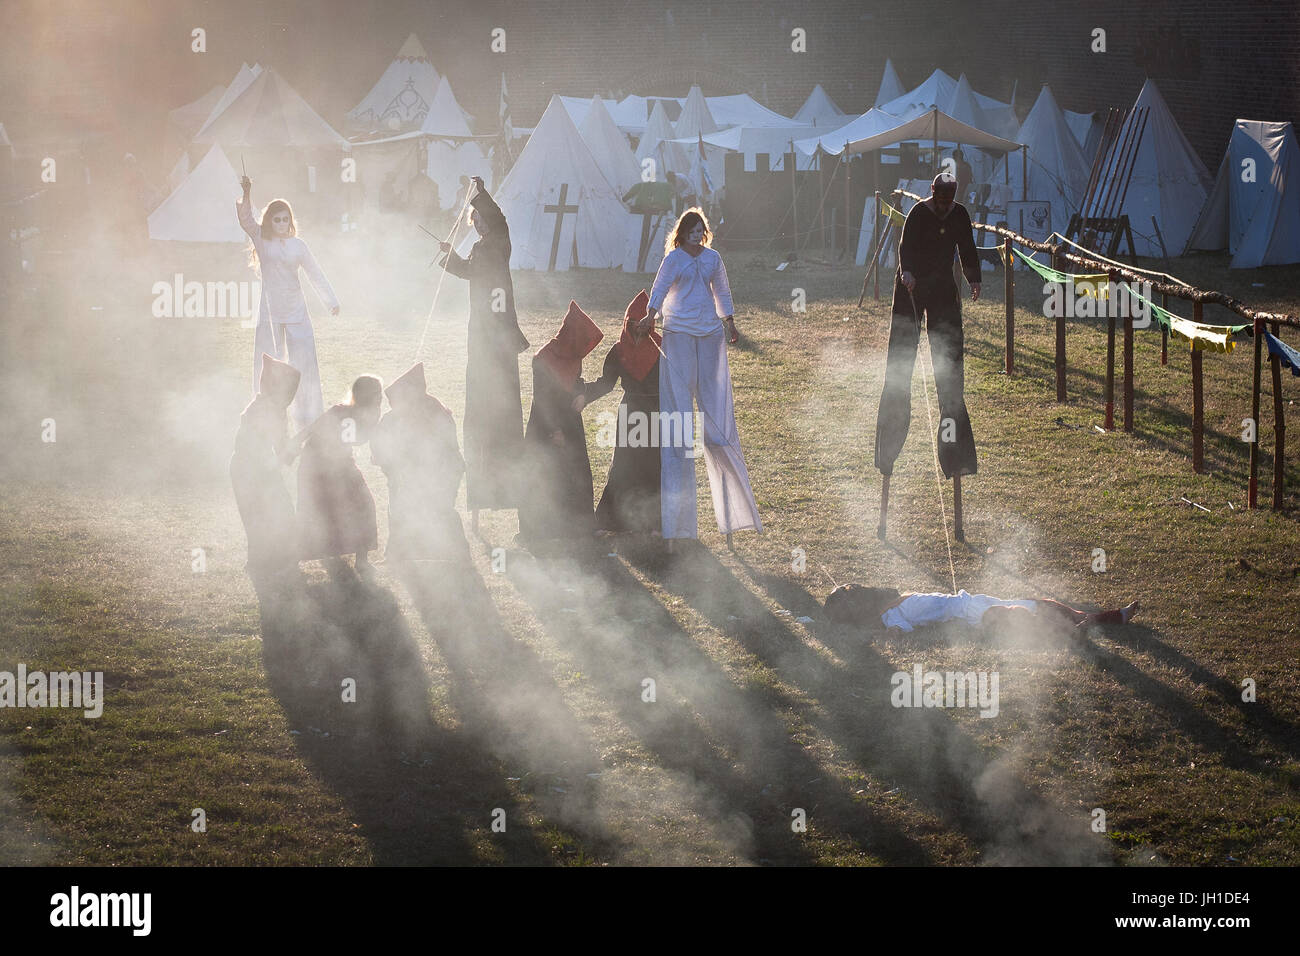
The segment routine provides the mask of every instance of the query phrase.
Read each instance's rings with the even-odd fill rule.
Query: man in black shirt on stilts
[[[977,473],[976,449],[964,397],[963,339],[960,299],[952,268],[954,249],[960,256],[964,275],[971,288],[972,302],[980,296],[980,270],[970,217],[965,207],[955,201],[957,182],[942,174],[933,180],[931,198],[919,203],[908,213],[902,232],[892,308],[892,318],[885,383],[879,407],[875,448],[875,465],[885,478],[878,536],[884,537],[889,475],[907,436],[911,415],[911,384],[922,315],[929,335],[939,407],[938,442],[939,463],[946,479]],[[962,539],[959,497],[955,500],[957,538]]]

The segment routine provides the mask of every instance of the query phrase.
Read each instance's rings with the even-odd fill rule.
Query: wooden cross
[[[637,261],[637,272],[645,272],[645,267],[652,241],[658,233],[658,230],[663,218],[663,214],[647,213],[642,213],[643,223]]]
[[[555,227],[548,271],[555,271],[564,215],[571,212],[576,214],[579,207],[575,205],[566,205],[567,195],[567,183],[563,183],[560,188],[558,204],[544,206],[544,213],[554,213],[556,217]]]

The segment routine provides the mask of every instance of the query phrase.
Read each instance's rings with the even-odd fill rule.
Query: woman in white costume
[[[329,307],[331,315],[339,315],[339,304],[333,289],[305,243],[298,237],[291,208],[285,200],[276,199],[269,203],[258,222],[254,215],[250,196],[251,180],[242,177],[243,200],[236,203],[239,222],[252,241],[261,278],[261,299],[254,344],[254,377],[255,389],[261,353],[266,353],[286,361],[301,373],[301,383],[289,412],[298,430],[304,429],[323,413],[323,399],[312,326],[298,274],[299,267],[306,272],[320,298]]]
[[[663,360],[659,363],[662,536],[666,539],[697,537],[697,507],[692,414],[698,401],[705,460],[719,530],[728,535],[740,529],[763,531],[737,432],[725,343],[738,341],[727,275],[719,254],[709,246],[708,222],[699,208],[684,211],[667,243],[666,252],[651,290],[648,314],[639,324],[641,334],[647,334],[657,316],[662,314]],[[686,440],[679,439],[682,424]]]

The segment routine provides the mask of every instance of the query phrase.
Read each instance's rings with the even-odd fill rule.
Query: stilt
[[[675,546],[675,539],[667,539],[667,550],[668,554],[675,554],[676,551]]]
[[[471,527],[472,531],[476,536],[479,532],[479,509],[475,509],[471,511]]]
[[[962,519],[961,482],[961,474],[955,474],[953,480],[954,506],[954,536],[959,541],[965,541]]]
[[[726,537],[726,545],[729,550],[734,550],[732,542],[732,534],[727,532]]]
[[[891,475],[885,473],[882,477],[882,486],[880,506],[880,517],[877,532],[878,539],[883,540],[886,538],[886,532],[889,492]]]

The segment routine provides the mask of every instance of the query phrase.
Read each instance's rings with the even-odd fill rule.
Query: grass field
[[[1205,356],[1206,474],[1191,473],[1189,353],[1174,340],[1162,368],[1158,332],[1137,333],[1135,432],[1101,434],[1105,325],[1069,323],[1069,402],[1055,403],[1052,331],[1038,286],[1020,279],[1015,376],[1002,375],[1001,273],[986,273],[986,299],[966,306],[967,394],[980,455],[979,475],[964,482],[966,543],[949,542],[952,488],[937,481],[919,361],[911,433],[894,474],[889,541],[874,538],[880,481],[870,458],[888,327],[888,302],[856,304],[862,271],[797,264],[782,273],[753,253],[727,257],[743,341],[730,352],[739,428],[766,533],[737,533],[731,552],[713,527],[702,467],[700,546],[669,557],[654,542],[620,539],[593,561],[535,559],[513,548],[514,512],[485,513],[471,568],[426,564],[404,576],[381,564],[375,585],[331,577],[311,563],[301,586],[259,601],[244,571],[244,539],[225,468],[248,384],[252,332],[234,320],[154,319],[148,289],[178,271],[200,280],[240,259],[94,257],[95,270],[51,252],[46,273],[11,291],[4,319],[5,456],[0,524],[0,669],[104,671],[108,698],[97,721],[66,710],[0,709],[0,862],[8,864],[967,864],[1294,865],[1300,862],[1300,679],[1296,670],[1300,569],[1294,440],[1287,464],[1287,511],[1245,510],[1251,348]],[[437,280],[404,248],[316,250],[345,304],[337,320],[312,303],[327,401],[364,371],[392,379],[413,361]],[[1048,634],[941,629],[893,640],[830,624],[819,606],[836,581],[944,591],[956,587],[1014,597],[1048,597],[1091,608],[1143,601],[1134,626],[1091,630],[1082,645]],[[522,326],[536,347],[548,338],[572,297],[607,331],[585,369],[594,378],[627,303],[651,278],[579,272],[515,277]],[[1000,713],[891,707],[891,675],[924,669],[999,673]],[[448,277],[422,349],[431,389],[462,418],[466,291]],[[1294,267],[1232,275],[1218,258],[1174,263],[1179,276],[1267,308],[1300,312]],[[1270,501],[1272,413],[1261,414],[1261,503]],[[379,508],[381,545],[387,529],[385,479],[358,453]],[[585,413],[590,438],[617,393]],[[340,679],[357,678],[358,703],[340,701]],[[591,441],[598,490],[610,459]],[[807,313],[792,312],[793,288],[806,290]],[[44,419],[57,422],[57,441],[40,441]],[[1283,376],[1290,415],[1298,383]],[[1273,407],[1266,367],[1262,408]],[[201,807],[207,832],[190,828]]]

